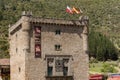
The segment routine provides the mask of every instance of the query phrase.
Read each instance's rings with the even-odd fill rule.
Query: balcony
[[[73,76],[46,76],[46,80],[73,80]]]

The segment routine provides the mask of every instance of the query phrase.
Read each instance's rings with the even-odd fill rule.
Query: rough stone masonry
[[[86,16],[82,16],[77,20],[71,20],[59,19],[47,18],[33,17],[32,13],[31,12],[27,12],[23,11],[22,16],[14,25],[10,25],[9,28],[9,32],[10,52],[10,60],[11,80],[87,80],[89,79],[88,68],[89,70],[88,49],[88,17]]]

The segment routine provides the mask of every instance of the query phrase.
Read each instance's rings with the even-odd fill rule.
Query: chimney
[[[89,23],[89,17],[87,16],[81,16],[80,15],[79,20],[86,25],[90,24]]]
[[[23,11],[22,13],[22,17],[23,16],[31,17],[32,16],[32,12],[30,11]]]

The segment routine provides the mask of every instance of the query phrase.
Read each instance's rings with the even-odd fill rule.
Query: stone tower
[[[55,19],[45,18],[33,17],[31,12],[23,12],[22,16],[14,25],[10,26],[9,27],[10,48],[10,52],[11,80],[88,80],[88,66],[89,63],[88,58],[88,43],[87,39],[88,35],[88,17],[84,16],[80,17],[81,18],[77,20],[73,20]]]

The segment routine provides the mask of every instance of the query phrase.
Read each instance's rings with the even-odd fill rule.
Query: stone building
[[[21,17],[18,22],[11,26],[9,26],[9,30],[10,48],[10,60],[11,76],[11,80],[88,80],[89,77],[88,72],[88,63],[89,65],[88,56],[88,45],[87,41],[88,27],[88,17],[84,16],[77,20],[73,20],[55,19],[47,18],[33,17],[31,13],[29,12],[23,12]]]

